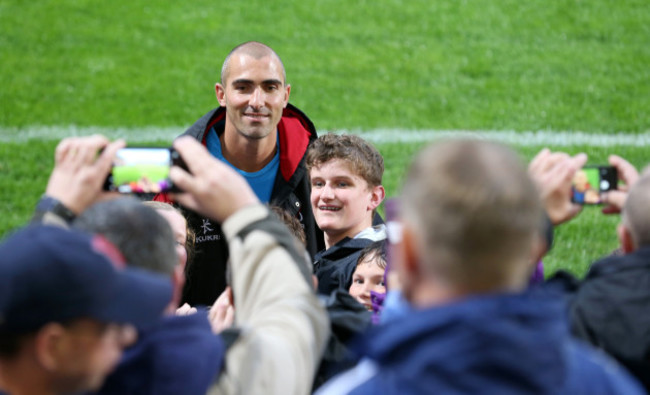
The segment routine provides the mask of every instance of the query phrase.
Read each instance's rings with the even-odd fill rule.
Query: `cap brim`
[[[171,301],[172,293],[171,277],[136,268],[130,267],[121,272],[119,282],[115,288],[114,300],[108,302],[103,311],[99,311],[92,317],[105,322],[111,322],[135,325],[139,328],[145,328],[159,321],[165,309]]]

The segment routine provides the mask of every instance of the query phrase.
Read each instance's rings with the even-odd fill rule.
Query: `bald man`
[[[317,138],[315,127],[305,114],[289,103],[291,87],[287,84],[284,66],[278,55],[267,45],[257,42],[246,42],[234,48],[225,58],[221,72],[221,81],[215,85],[216,96],[220,106],[202,117],[184,133],[202,142],[213,156],[228,164],[244,176],[260,200],[283,208],[300,220],[306,235],[306,247],[311,256],[325,247],[323,235],[315,223],[309,202],[310,191],[309,178],[304,163],[304,157],[308,144]],[[196,254],[187,271],[187,280],[183,301],[192,305],[211,305],[226,286],[226,264],[229,255],[227,245],[219,224],[190,212],[189,222],[196,235]],[[165,195],[158,195],[154,200],[169,201]]]

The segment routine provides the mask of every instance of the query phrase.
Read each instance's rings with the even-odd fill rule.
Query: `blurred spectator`
[[[259,201],[244,179],[229,167],[211,157],[210,153],[197,142],[189,138],[180,138],[173,144],[187,164],[189,172],[174,165],[170,171],[170,179],[184,192],[173,194],[173,198],[183,205],[221,224],[231,251],[233,286],[233,296],[237,299],[238,312],[236,323],[237,328],[221,338],[231,346],[225,351],[223,368],[209,393],[267,393],[272,394],[307,393],[311,387],[316,367],[329,334],[326,314],[312,289],[310,262],[305,262],[305,251],[297,249],[298,244],[286,228]],[[84,138],[64,139],[57,148],[57,159],[44,197],[39,205],[35,220],[65,225],[89,205],[110,195],[101,191],[116,151],[124,142],[109,143],[103,136],[93,136]],[[139,301],[147,301],[146,288],[134,286],[132,290],[138,292]],[[173,239],[169,239],[169,245],[173,245]],[[174,253],[171,260],[177,261]],[[74,287],[67,287],[72,293]]]
[[[373,220],[377,208],[385,198],[385,191],[381,184],[384,167],[383,159],[380,153],[371,145],[358,136],[327,134],[317,139],[310,147],[307,153],[306,162],[311,182],[311,204],[318,226],[325,234],[325,248],[314,257],[315,273],[318,279],[318,291],[325,295],[338,288],[348,291],[352,281],[352,275],[357,265],[358,257],[362,249],[374,241],[386,239],[386,232],[383,223],[373,227]]]
[[[358,347],[365,357],[352,371],[343,374],[322,387],[318,394],[374,393],[395,394],[428,393],[605,393],[620,394],[643,393],[638,384],[612,361],[573,340],[568,333],[561,301],[527,290],[531,260],[542,214],[539,194],[516,153],[503,146],[483,141],[454,140],[435,144],[419,154],[407,175],[400,200],[401,240],[399,248],[391,252],[392,264],[399,275],[404,297],[414,309],[370,330]]]
[[[156,394],[205,393],[222,368],[225,346],[222,339],[213,334],[207,318],[207,312],[203,310],[191,315],[175,316],[184,281],[183,269],[177,253],[177,237],[184,251],[185,234],[175,235],[167,219],[163,217],[154,209],[131,197],[124,197],[95,204],[80,214],[72,224],[76,228],[103,235],[121,251],[129,265],[157,272],[171,279],[174,287],[174,295],[166,310],[166,315],[150,328],[141,332],[138,342],[126,351],[115,372],[110,375],[98,394]]]
[[[0,388],[11,394],[59,394],[98,389],[106,377],[118,363],[123,349],[136,340],[136,326],[145,329],[156,322],[171,299],[169,279],[136,269],[126,268],[119,252],[103,238],[52,226],[33,225],[14,234],[0,245],[0,277],[10,280],[10,291],[1,313],[3,320],[0,324]]]
[[[622,255],[614,255],[593,263],[584,279],[571,299],[570,306],[571,329],[576,336],[603,350],[614,357],[625,366],[650,390],[650,317],[647,313],[647,309],[650,304],[650,174],[644,174],[631,188],[624,204],[621,223],[618,228],[618,233]]]

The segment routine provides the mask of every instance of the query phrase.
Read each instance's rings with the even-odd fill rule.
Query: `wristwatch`
[[[70,223],[76,218],[76,214],[73,212],[61,202],[57,199],[46,195],[43,195],[39,201],[36,207],[34,216],[32,221],[40,222],[47,213],[51,213],[59,217],[65,221],[65,222]]]

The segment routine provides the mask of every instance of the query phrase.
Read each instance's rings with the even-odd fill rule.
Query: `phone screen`
[[[160,148],[131,147],[120,149],[117,153],[112,170],[107,179],[105,185],[105,190],[116,191],[122,193],[157,193],[169,191],[172,187],[172,184],[168,177],[170,168],[173,164],[172,151],[170,148]]]
[[[617,174],[616,169],[611,166],[587,166],[577,171],[573,179],[572,186],[572,201],[579,204],[602,204],[602,193],[617,188]]]

